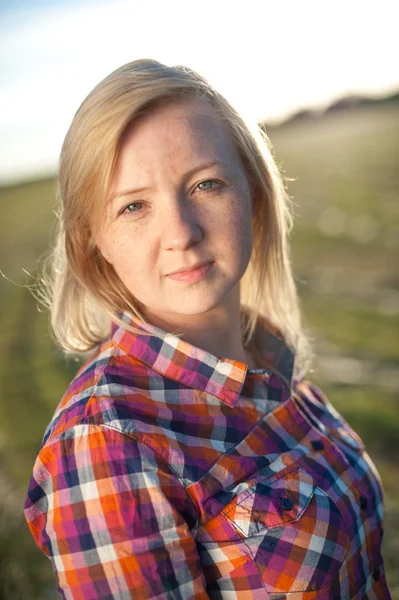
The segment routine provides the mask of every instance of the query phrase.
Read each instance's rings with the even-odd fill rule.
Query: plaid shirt
[[[47,428],[34,467],[24,508],[27,522],[38,547],[50,558],[62,597],[69,600],[159,600],[218,599],[363,600],[390,599],[381,552],[384,497],[380,478],[362,442],[318,388],[308,381],[293,378],[293,355],[282,339],[263,328],[265,355],[271,368],[249,371],[244,363],[215,356],[157,328],[141,322],[139,336],[114,325],[111,336],[78,372]]]

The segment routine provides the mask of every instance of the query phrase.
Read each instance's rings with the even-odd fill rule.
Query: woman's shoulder
[[[146,370],[146,366],[124,352],[109,339],[99,346],[93,354],[81,365],[58,404],[48,425],[42,440],[42,447],[72,428],[80,424],[105,425],[110,419],[114,419],[115,415],[117,400],[127,394],[134,395],[136,383]]]
[[[365,448],[365,444],[359,435],[350,425],[334,406],[329,396],[316,384],[306,378],[294,381],[293,385],[292,394],[298,405],[299,409],[306,413],[311,422],[325,434],[344,443],[357,451],[363,451]]]

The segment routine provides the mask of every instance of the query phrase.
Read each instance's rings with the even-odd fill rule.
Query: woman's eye
[[[209,191],[213,189],[217,183],[215,180],[207,180],[198,184],[198,186],[197,186],[200,190],[201,191]],[[202,186],[204,187],[199,187]]]
[[[215,180],[206,180],[200,183],[196,186],[200,191],[209,192],[214,190],[215,186],[217,186],[219,182]],[[138,201],[131,203],[121,210],[121,214],[126,214],[139,212],[143,206],[143,202]]]
[[[122,213],[127,213],[138,212],[137,206],[140,205],[141,207],[143,203],[141,202],[134,202],[126,206],[122,211]]]

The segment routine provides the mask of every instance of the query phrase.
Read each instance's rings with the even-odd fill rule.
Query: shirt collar
[[[112,322],[112,337],[115,344],[131,355],[166,377],[180,382],[192,388],[199,389],[216,397],[230,406],[234,406],[238,399],[248,370],[248,365],[239,361],[218,357],[185,341],[174,335],[134,317],[128,311],[119,315],[122,321],[138,329],[140,333],[133,333]],[[273,371],[280,375],[285,385],[290,393],[294,363],[294,354],[276,329],[263,317],[259,317],[257,327],[257,347],[264,349],[265,367],[269,374]]]

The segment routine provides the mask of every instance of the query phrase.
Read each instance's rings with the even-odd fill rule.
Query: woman
[[[291,226],[288,197],[264,134],[246,124],[229,103],[200,76],[186,67],[168,67],[150,59],[127,64],[108,76],[86,98],[74,118],[63,145],[59,169],[60,229],[55,255],[51,302],[53,330],[60,345],[69,352],[94,351],[68,388],[46,430],[34,468],[25,505],[26,520],[38,546],[50,559],[64,599],[280,599],[390,599],[381,554],[383,495],[380,478],[361,441],[318,388],[305,379],[310,357],[309,346],[301,329],[299,308],[288,255],[287,236]]]

